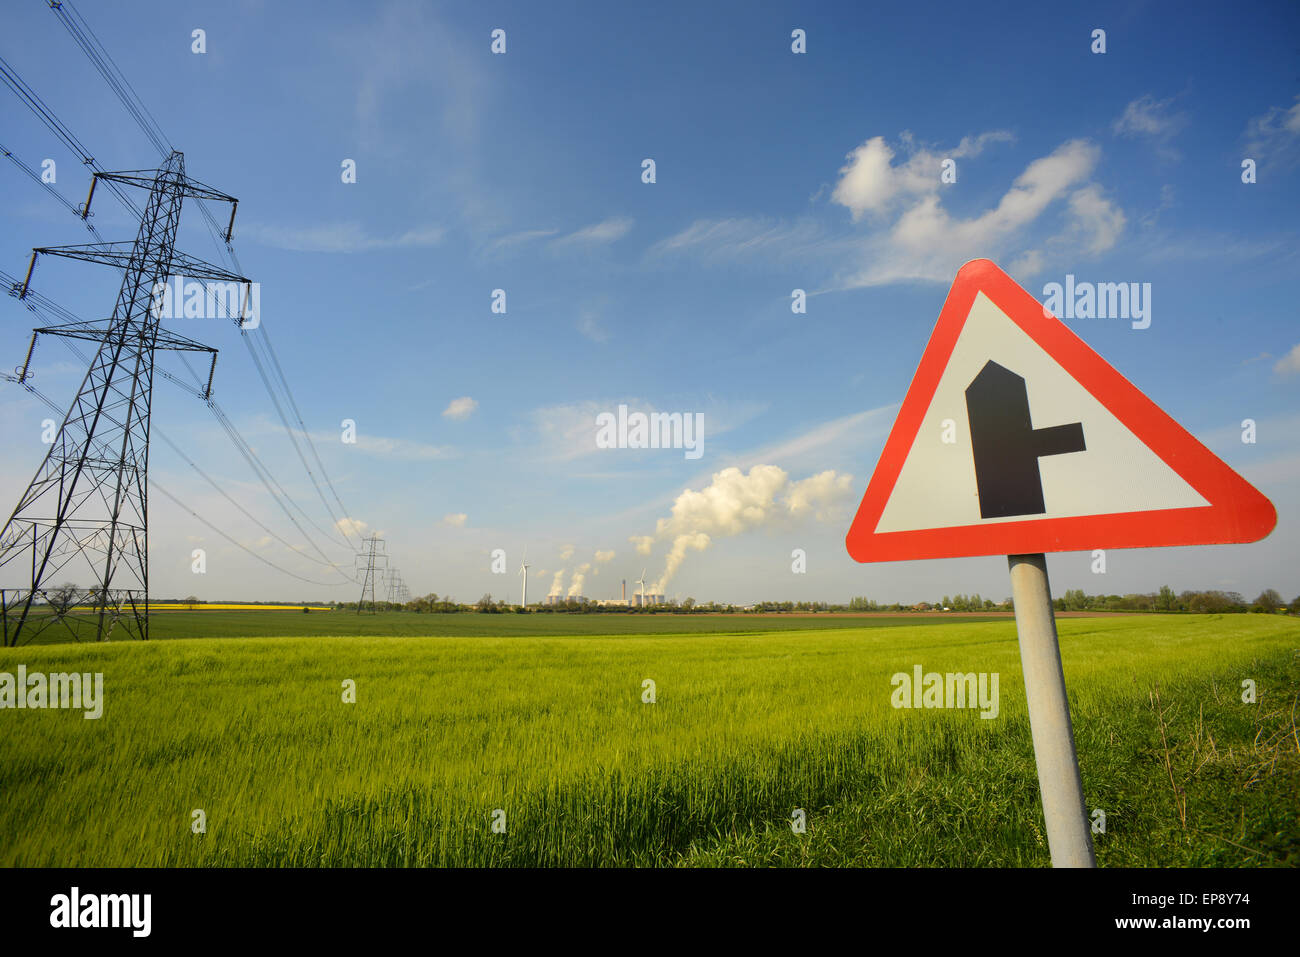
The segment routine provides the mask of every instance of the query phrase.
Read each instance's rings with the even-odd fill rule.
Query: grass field
[[[391,612],[377,615],[336,612],[304,614],[194,611],[151,616],[151,636],[156,639],[211,637],[359,636],[426,637],[604,636],[625,635],[755,634],[780,631],[888,627],[911,623],[949,624],[1004,620],[1004,616],[922,615],[899,617],[884,614],[857,616],[818,615],[798,616],[789,615],[579,614],[486,614],[474,613],[422,614],[410,612]]]
[[[899,619],[602,618],[666,632],[613,638],[528,636],[529,618],[559,620],[574,632],[591,620],[577,616],[447,615],[498,637],[414,637],[448,625],[430,616],[379,616],[404,637],[357,636],[356,616],[270,614],[254,627],[251,613],[238,612],[240,628],[325,626],[347,617],[354,629],[324,637],[224,638],[0,649],[0,671],[103,671],[105,712],[98,721],[69,710],[0,711],[7,735],[0,779],[0,865],[1044,865],[1048,863],[1013,622],[945,618],[923,624]],[[1059,624],[1087,804],[1105,810],[1108,830],[1095,838],[1102,865],[1294,865],[1300,862],[1300,741],[1295,722],[1300,679],[1300,624],[1294,618],[1238,615],[1063,619]],[[1000,673],[1000,715],[984,721],[975,710],[894,710],[889,676],[917,664],[926,670]],[[217,635],[221,612],[208,612],[188,632]],[[157,627],[187,633],[179,611],[156,619]],[[789,825],[795,807],[807,814],[807,833],[795,835]],[[1241,703],[1243,678],[1257,681],[1258,703]],[[193,809],[206,812],[207,833],[190,832]],[[343,679],[356,681],[356,704],[341,702]],[[657,703],[641,702],[646,678],[657,683]],[[506,834],[490,828],[495,809],[505,811]],[[700,634],[668,634],[686,622]]]

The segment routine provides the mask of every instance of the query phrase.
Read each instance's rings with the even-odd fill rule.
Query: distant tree
[[[1298,596],[1290,603],[1289,612],[1294,615],[1300,614],[1300,596]]]
[[[45,593],[48,602],[57,617],[63,617],[77,602],[81,589],[75,583],[64,583],[49,590]]]
[[[1270,613],[1276,612],[1284,604],[1281,595],[1274,589],[1270,588],[1264,590],[1255,600],[1254,604],[1260,608],[1265,612]]]
[[[1167,585],[1162,585],[1155,603],[1157,609],[1163,611],[1169,611],[1174,610],[1175,595],[1171,588]]]

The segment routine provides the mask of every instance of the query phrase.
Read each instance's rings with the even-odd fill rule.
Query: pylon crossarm
[[[124,269],[133,262],[134,244],[130,242],[98,243],[36,248],[32,251],[38,255],[52,255],[109,265]],[[170,267],[167,272],[167,277],[180,276],[191,279],[232,282],[243,284],[251,282],[248,278],[179,251],[173,251],[169,259]]]
[[[76,322],[34,329],[35,333],[99,342],[122,333],[122,324],[114,324],[111,320],[105,324],[96,324],[89,322]],[[152,348],[173,351],[184,351],[218,353],[217,349],[172,332],[158,330],[153,339]]]
[[[183,197],[233,203],[237,202],[235,197],[225,194],[183,174],[174,176],[174,181],[166,184],[171,187],[177,188]],[[137,170],[133,171],[103,172],[95,174],[95,178],[111,181],[146,189],[152,189],[157,181],[158,170]]]

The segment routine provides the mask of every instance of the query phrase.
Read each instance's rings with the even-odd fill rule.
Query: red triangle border
[[[872,562],[1117,548],[1155,547],[1252,542],[1267,536],[1276,525],[1277,513],[1271,502],[1149,399],[990,260],[972,260],[959,270],[845,540],[849,555],[859,562]],[[979,291],[985,295],[1138,438],[1211,504],[1205,506],[1058,518],[1033,519],[924,530],[874,532],[889,499]]]

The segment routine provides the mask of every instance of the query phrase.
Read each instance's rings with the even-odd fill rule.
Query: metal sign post
[[[1079,772],[1044,554],[1008,555],[1013,598],[1029,717],[1052,866],[1056,867],[1095,867],[1096,864]]]

